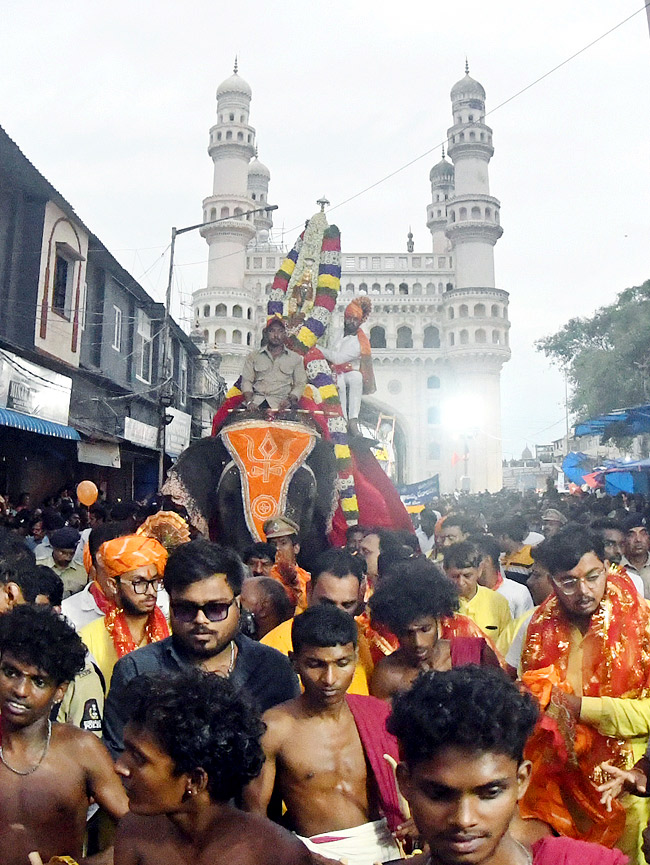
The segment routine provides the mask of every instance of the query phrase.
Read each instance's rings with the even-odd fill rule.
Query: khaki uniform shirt
[[[242,374],[241,389],[243,393],[252,392],[254,405],[260,405],[265,399],[271,409],[277,410],[281,402],[292,396],[300,400],[307,383],[306,373],[302,356],[285,348],[279,357],[273,358],[266,347],[250,353],[245,360]]]

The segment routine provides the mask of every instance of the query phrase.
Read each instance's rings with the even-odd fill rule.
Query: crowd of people
[[[265,541],[238,552],[200,537],[162,502],[80,505],[68,490],[36,507],[27,494],[0,504],[0,860],[5,865],[63,861],[147,865],[220,862],[371,865],[410,858],[414,865],[601,863],[643,863],[650,854],[650,784],[650,539],[643,497],[561,496],[550,486],[545,494],[452,495],[432,502],[415,518],[414,532],[352,525],[344,548],[331,548],[309,561],[302,554],[297,523],[282,513],[264,523]]]

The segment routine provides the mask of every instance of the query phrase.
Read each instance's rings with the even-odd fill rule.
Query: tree
[[[650,279],[642,285],[626,289],[619,294],[613,304],[601,308],[590,318],[573,318],[556,333],[536,342],[536,347],[564,370],[572,387],[571,410],[580,418],[584,419],[614,410],[650,402]]]

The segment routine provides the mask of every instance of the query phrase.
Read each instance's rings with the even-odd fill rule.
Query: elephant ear
[[[209,525],[216,512],[216,492],[219,478],[224,466],[230,457],[218,438],[208,437],[192,443],[179,457],[176,463],[170,470],[161,492],[171,497],[174,502],[185,507],[191,524],[204,536],[209,537]]]

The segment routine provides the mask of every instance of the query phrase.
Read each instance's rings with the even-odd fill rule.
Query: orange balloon
[[[77,497],[80,503],[86,506],[90,506],[94,504],[98,497],[98,489],[94,482],[88,480],[84,480],[78,484],[76,492],[77,492]]]

